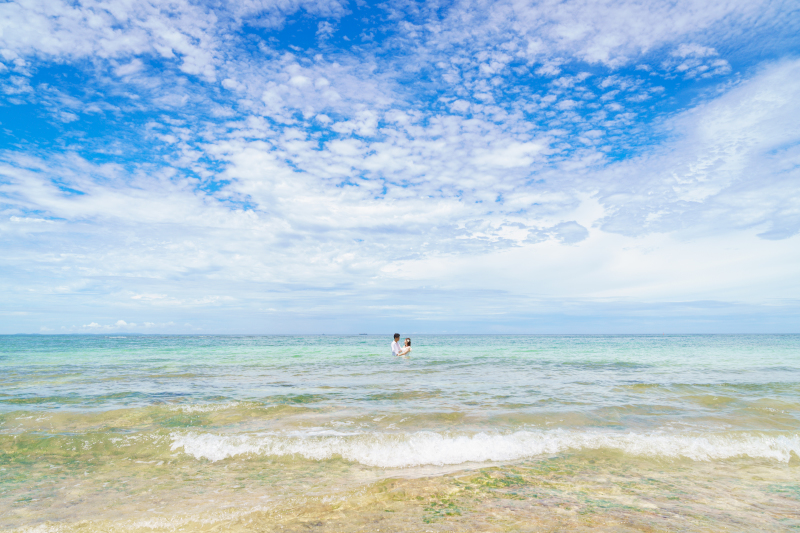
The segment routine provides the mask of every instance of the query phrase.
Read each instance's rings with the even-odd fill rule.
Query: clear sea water
[[[520,531],[579,530],[788,531],[800,529],[800,335],[578,336],[414,336],[411,357],[392,358],[388,336],[126,336],[0,336],[0,529],[27,531],[378,531]]]

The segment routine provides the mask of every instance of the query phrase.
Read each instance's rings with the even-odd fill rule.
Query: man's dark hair
[[[399,333],[395,333],[394,335],[394,339],[399,339],[400,335]]]

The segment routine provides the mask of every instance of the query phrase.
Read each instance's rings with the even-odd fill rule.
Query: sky
[[[240,1],[17,0],[0,3],[0,333],[296,334],[301,333],[800,333],[800,4],[793,0],[545,1],[244,0]]]

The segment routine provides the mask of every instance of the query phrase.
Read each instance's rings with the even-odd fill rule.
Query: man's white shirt
[[[391,345],[392,353],[396,357],[401,350],[401,348],[398,342],[397,341],[393,341]]]

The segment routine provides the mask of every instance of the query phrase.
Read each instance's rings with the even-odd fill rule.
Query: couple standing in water
[[[394,333],[394,341],[391,345],[392,353],[395,356],[404,356],[410,354],[411,350],[411,338],[406,338],[403,346],[401,347],[399,343],[400,335],[399,333]]]

